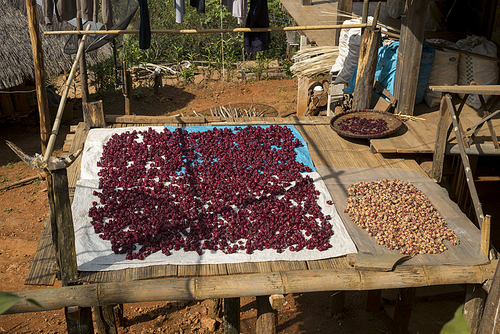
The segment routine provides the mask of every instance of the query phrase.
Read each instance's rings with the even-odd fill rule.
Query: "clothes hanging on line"
[[[185,11],[185,0],[175,0],[176,21],[176,23],[183,23],[184,19]]]
[[[205,0],[190,0],[190,4],[191,6],[196,8],[198,13],[202,14],[205,13]]]
[[[248,28],[269,28],[269,18],[267,0],[251,0],[250,3],[250,10],[249,10],[245,26]],[[270,44],[271,40],[271,36],[270,32],[244,32],[244,44],[246,52],[257,52],[267,50]]]
[[[85,21],[98,22],[99,4],[99,0],[42,0],[42,11],[46,25],[53,25],[53,18],[54,10],[55,8],[56,18],[59,22],[72,20],[74,18],[80,18]],[[102,5],[102,15],[105,26],[109,30],[113,25],[113,18],[111,0],[102,0],[101,7]]]
[[[241,25],[245,24],[247,13],[247,0],[221,0],[221,4],[225,6],[226,6],[228,12],[232,14],[233,17],[237,18],[237,22]]]
[[[140,20],[139,41],[139,45],[140,49],[148,49],[151,45],[151,33],[149,13],[147,0],[138,0],[140,8]]]

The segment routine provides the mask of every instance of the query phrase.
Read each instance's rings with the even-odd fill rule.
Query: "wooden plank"
[[[32,264],[25,282],[26,285],[46,285],[50,286],[54,284],[56,277],[56,273],[57,269],[55,255],[52,240],[52,234],[51,225],[47,218],[44,219],[44,227],[41,233],[40,239],[38,243],[36,252],[34,256]]]

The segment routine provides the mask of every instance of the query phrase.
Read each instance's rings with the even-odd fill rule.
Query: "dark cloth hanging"
[[[139,41],[139,45],[140,49],[148,49],[151,45],[151,33],[149,13],[147,0],[139,0],[140,10],[140,20]]]
[[[60,22],[65,21],[69,21],[74,18],[81,18],[85,21],[89,21],[98,22],[99,4],[99,0],[42,0],[42,12],[45,20],[45,24],[49,25],[53,24],[53,13],[55,7],[56,19]],[[107,29],[110,29],[113,25],[113,17],[111,0],[102,0],[101,4],[103,21]]]
[[[250,0],[250,9],[246,21],[246,28],[265,28],[269,27],[269,20],[268,7],[267,0]],[[244,40],[245,50],[248,52],[255,52],[267,50],[269,45],[271,41],[271,37],[270,32],[266,32],[250,33],[244,32]]]
[[[196,8],[198,13],[205,13],[205,0],[190,0],[190,4],[191,6]]]

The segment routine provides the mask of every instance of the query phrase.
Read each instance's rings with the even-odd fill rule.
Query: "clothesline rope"
[[[336,25],[328,25],[306,26],[282,27],[256,28],[237,28],[207,29],[187,29],[181,30],[177,29],[169,30],[151,30],[151,34],[192,34],[215,33],[226,33],[249,32],[275,32],[286,31],[309,30],[326,30],[331,29],[354,28],[363,28],[372,25],[367,23],[360,23],[362,24]],[[72,31],[48,31],[42,32],[46,35],[83,35],[94,34],[98,35],[113,34],[139,34],[139,30],[107,30],[91,31],[76,30]]]

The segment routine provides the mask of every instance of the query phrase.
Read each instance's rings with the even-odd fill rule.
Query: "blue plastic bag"
[[[375,79],[392,94],[394,94],[394,84],[397,61],[397,55],[399,47],[399,42],[396,41],[388,45],[381,46],[378,51],[378,57],[375,75]],[[421,60],[417,86],[417,90],[415,104],[422,103],[426,88],[430,77],[431,69],[434,60],[435,50],[424,41]],[[348,87],[343,90],[345,94],[352,94],[354,91],[357,69],[357,65],[348,83]]]

